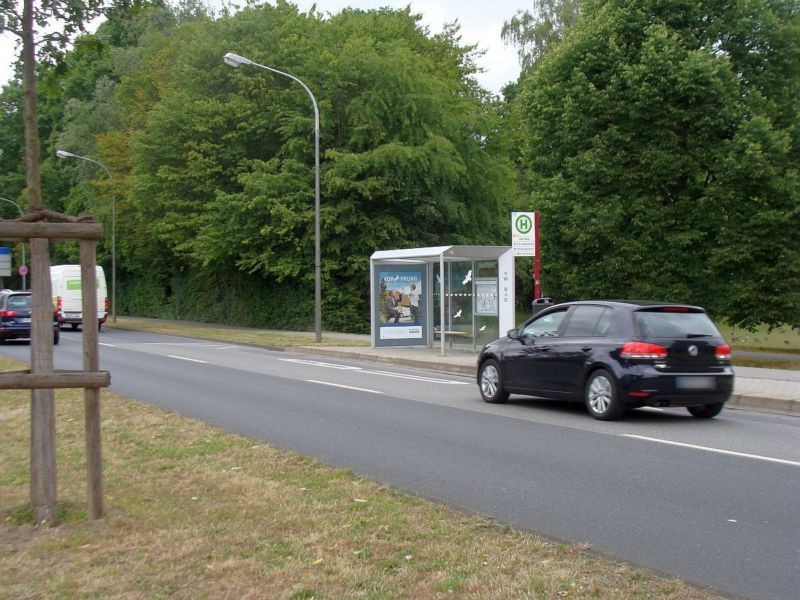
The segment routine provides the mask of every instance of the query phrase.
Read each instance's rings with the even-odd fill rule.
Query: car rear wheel
[[[616,383],[614,376],[603,368],[592,373],[586,383],[585,392],[585,401],[588,411],[593,418],[600,420],[617,420],[625,414],[625,407],[619,400]]]
[[[509,394],[503,388],[503,382],[498,363],[494,359],[490,359],[481,364],[479,375],[479,385],[482,397],[488,403],[503,403],[508,400]]]
[[[709,419],[718,415],[723,410],[724,403],[714,403],[701,406],[697,406],[687,407],[687,409],[691,415],[697,418]]]

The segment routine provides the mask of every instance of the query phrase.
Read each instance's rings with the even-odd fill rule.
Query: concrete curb
[[[302,346],[282,349],[288,351],[301,351],[305,353],[320,356],[333,356],[341,358],[373,362],[381,364],[399,365],[447,374],[465,376],[473,378],[476,376],[476,364],[460,364],[448,362],[447,356],[440,359],[418,359],[393,355],[378,355],[351,349],[344,350],[333,347]],[[727,409],[751,411],[772,414],[800,417],[800,401],[789,399],[764,397],[742,394],[734,394],[726,404]]]
[[[726,408],[734,409],[747,410],[766,413],[800,417],[800,402],[795,400],[752,396],[739,394],[734,394],[726,404]]]
[[[476,373],[476,366],[432,362],[428,360],[408,358],[399,358],[395,356],[383,356],[350,351],[339,350],[334,347],[316,347],[304,346],[283,348],[287,351],[294,351],[301,350],[306,353],[321,356],[329,356],[387,364],[408,366],[425,370],[449,374],[474,377]]]

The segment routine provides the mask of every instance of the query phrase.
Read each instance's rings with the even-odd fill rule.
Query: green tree
[[[503,24],[502,35],[505,42],[517,46],[521,66],[525,69],[529,68],[544,55],[546,51],[562,39],[566,30],[574,24],[579,16],[583,0],[532,0],[532,10],[519,11],[508,21]]]
[[[542,232],[545,282],[549,293],[565,299],[595,296],[661,298],[699,303],[738,324],[800,324],[800,215],[798,106],[800,39],[797,3],[786,0],[755,0],[720,4],[681,0],[589,0],[583,6],[584,15],[556,48],[535,65],[516,100],[515,113],[522,121],[524,146],[519,156],[533,205],[543,212]]]
[[[514,191],[510,164],[488,152],[498,123],[496,107],[474,81],[473,48],[459,46],[456,28],[431,37],[408,10],[346,11],[328,18],[315,13],[301,14],[294,5],[279,1],[276,6],[250,7],[231,17],[184,23],[169,35],[148,40],[145,66],[123,78],[119,88],[132,148],[130,199],[144,230],[133,262],[152,269],[155,252],[170,258],[173,271],[201,284],[201,290],[237,287],[239,279],[282,300],[253,317],[273,326],[309,326],[311,313],[313,273],[313,116],[308,96],[295,82],[255,69],[233,71],[220,60],[230,50],[298,76],[311,87],[321,106],[322,188],[323,317],[326,327],[364,329],[368,322],[368,255],[380,248],[451,243],[497,243],[504,239],[508,202]]]

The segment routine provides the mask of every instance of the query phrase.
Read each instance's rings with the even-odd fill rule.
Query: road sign
[[[0,247],[0,277],[11,276],[11,249],[6,247]]]
[[[514,256],[535,256],[536,252],[536,212],[512,212],[512,248]]]
[[[19,267],[18,272],[20,276],[26,276],[28,273],[28,268],[24,265],[23,265]]]

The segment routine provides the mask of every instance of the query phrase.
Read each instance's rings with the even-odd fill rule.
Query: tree
[[[22,5],[16,0],[0,0],[0,32],[8,31],[21,38],[24,81],[24,99],[25,149],[26,179],[29,209],[40,210],[44,207],[41,195],[40,152],[37,111],[36,80],[37,48],[39,57],[44,61],[53,60],[64,48],[76,32],[83,31],[86,23],[99,13],[103,0],[84,0],[80,1],[62,0],[23,0]],[[60,25],[53,31],[36,37],[36,28],[42,32],[55,23]]]
[[[567,299],[597,296],[661,298],[699,303],[739,325],[800,323],[800,217],[798,92],[800,88],[800,26],[797,3],[786,0],[752,0],[721,5],[680,0],[588,0],[583,16],[559,45],[533,67],[516,101],[524,145],[519,157],[533,205],[543,213],[542,234],[545,272],[550,294]]]
[[[530,67],[544,55],[546,51],[562,39],[564,34],[576,21],[580,13],[583,0],[532,0],[532,10],[519,11],[508,21],[503,24],[502,35],[505,42],[517,46],[521,65],[525,70]]]

